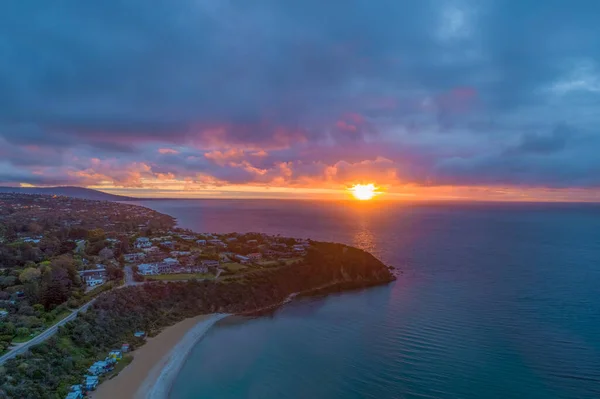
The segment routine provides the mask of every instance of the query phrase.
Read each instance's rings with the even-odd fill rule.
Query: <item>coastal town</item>
[[[8,353],[33,339],[68,316],[77,312],[78,308],[106,292],[128,286],[150,283],[198,280],[223,281],[240,279],[258,272],[302,263],[311,245],[311,240],[274,236],[258,233],[197,233],[176,227],[173,218],[143,207],[113,202],[90,201],[65,197],[19,194],[0,194],[0,355]],[[95,389],[102,380],[111,376],[131,360],[126,354],[142,343],[147,333],[137,330],[119,347],[112,348],[86,368],[78,382],[70,385],[66,399],[81,398]]]

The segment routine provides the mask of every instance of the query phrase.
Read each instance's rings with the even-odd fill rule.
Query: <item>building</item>
[[[222,240],[216,239],[210,239],[212,240],[208,240],[208,243],[214,246],[221,247],[226,247],[226,244],[221,241]]]
[[[247,264],[251,262],[250,258],[246,256],[240,255],[235,255],[235,259],[239,261],[239,262],[243,264]]]
[[[177,259],[173,258],[165,258],[164,260],[157,265],[159,274],[166,274],[173,273],[173,269],[179,266],[179,262]]]
[[[134,337],[139,338],[144,338],[146,337],[146,333],[143,331],[137,331],[134,333]]]
[[[114,368],[111,362],[105,360],[103,361],[96,361],[88,370],[88,371],[91,375],[96,376],[104,374]]]
[[[189,251],[171,251],[170,254],[172,257],[181,256],[190,256],[191,254],[191,252]]]
[[[87,391],[92,391],[96,389],[98,385],[98,377],[96,376],[85,376],[85,380],[84,384],[86,392]]]
[[[123,343],[121,347],[121,352],[126,353],[128,353],[130,350],[130,345],[127,343]]]
[[[254,239],[252,239],[245,242],[247,243],[245,244],[250,245],[258,245],[258,240]]]
[[[65,398],[66,399],[83,399],[84,397],[82,391],[71,391],[73,392],[69,392]]]
[[[80,279],[88,286],[91,287],[102,284],[106,281],[107,275],[106,269],[102,267],[98,267],[97,269],[84,270],[79,272]]]
[[[215,260],[203,260],[201,263],[202,267],[204,267],[208,269],[213,268],[218,268],[220,264],[219,261]]]
[[[193,241],[196,237],[189,235],[181,234],[183,235],[179,235],[179,236],[182,240],[189,241]]]
[[[143,252],[137,252],[139,253],[125,254],[124,257],[125,262],[126,262],[130,263],[139,261],[145,258],[146,254]]]
[[[6,318],[7,317],[9,313],[8,311],[4,309],[0,309],[0,319]]]
[[[153,264],[147,263],[146,264],[142,264],[138,265],[138,270],[139,274],[146,275],[154,275],[158,274],[158,269],[157,264],[151,263]]]
[[[113,359],[117,361],[120,361],[122,358],[122,352],[119,350],[112,350],[111,352],[110,350],[108,357]]]
[[[196,240],[196,244],[203,246],[205,246],[207,243],[208,242],[204,239],[198,239],[200,240]]]
[[[175,245],[173,241],[165,241],[160,244],[170,249],[174,249],[175,247]]]
[[[149,238],[145,237],[141,237],[137,238],[135,243],[135,247],[139,249],[149,248],[153,245],[152,244]]]
[[[262,258],[262,254],[260,253],[251,253],[246,256],[253,262],[256,262],[261,260]]]

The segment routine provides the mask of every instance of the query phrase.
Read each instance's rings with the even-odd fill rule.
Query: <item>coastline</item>
[[[180,369],[183,365],[191,349],[216,322],[230,315],[227,314],[208,314],[187,319],[166,328],[156,336],[148,339],[144,345],[132,352],[134,360],[114,378],[99,385],[97,390],[91,393],[89,397],[93,399],[111,399],[119,397],[124,397],[144,399],[166,399],[173,383]]]

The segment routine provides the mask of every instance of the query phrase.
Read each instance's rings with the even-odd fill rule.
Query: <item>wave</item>
[[[161,368],[150,374],[136,395],[137,399],[167,399],[169,395],[172,385],[190,352],[195,345],[215,323],[224,318],[230,316],[229,314],[215,314],[198,323],[184,335],[184,336],[170,352],[166,361],[156,366]]]

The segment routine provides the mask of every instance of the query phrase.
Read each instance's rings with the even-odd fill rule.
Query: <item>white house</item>
[[[250,263],[251,261],[249,257],[241,255],[235,255],[235,257],[240,263],[245,264]]]
[[[149,238],[145,237],[140,237],[138,238],[137,238],[135,243],[135,247],[139,249],[148,248],[149,248],[153,245],[152,244]]]
[[[141,264],[138,266],[138,270],[139,274],[146,275],[154,275],[158,274],[158,268],[156,264]]]
[[[129,263],[138,261],[144,258],[147,255],[143,252],[139,252],[137,253],[125,254],[124,257],[125,262],[127,262]]]
[[[105,268],[100,265],[96,269],[84,270],[79,272],[80,279],[84,282],[90,287],[103,284],[107,277],[107,273]]]

